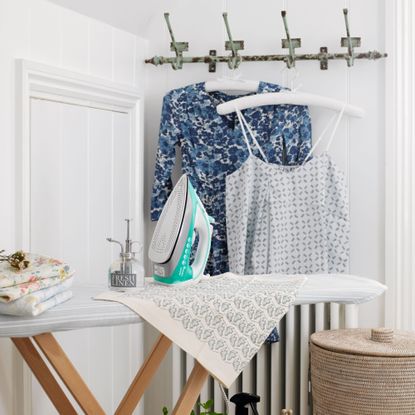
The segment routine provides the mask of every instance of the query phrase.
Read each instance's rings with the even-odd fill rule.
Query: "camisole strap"
[[[345,110],[345,104],[340,112],[335,124],[333,128],[332,132],[330,136],[326,147],[326,151],[329,151],[329,149],[333,141],[334,137],[339,125]]]
[[[245,126],[253,142],[259,151],[264,160],[264,161],[268,163],[268,160],[258,142],[256,139],[254,134],[251,128],[242,113],[239,109],[235,109],[241,126],[242,133],[250,155],[252,155],[252,150],[246,133]]]
[[[242,115],[239,110],[236,110],[236,112],[241,128],[243,135],[244,140],[248,150],[249,154],[252,155],[252,151],[249,143],[245,129],[244,124],[241,117]]]
[[[333,114],[326,126],[312,147],[303,162],[302,165],[304,165],[309,159],[326,134],[335,119],[336,119],[336,121],[331,134],[329,138],[327,148],[326,146],[326,151],[328,151],[330,147],[334,137],[343,115],[344,114],[345,106],[343,106],[343,107],[339,113],[340,114]],[[337,115],[337,120],[336,118]]]

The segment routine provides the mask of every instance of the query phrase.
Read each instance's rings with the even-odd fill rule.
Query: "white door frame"
[[[16,233],[16,245],[25,250],[30,250],[30,151],[30,100],[34,98],[50,100],[68,104],[80,105],[94,108],[128,113],[130,117],[130,138],[133,145],[132,157],[134,191],[135,197],[132,202],[131,211],[136,212],[134,224],[134,233],[143,241],[144,223],[143,200],[144,172],[143,167],[143,109],[141,95],[138,89],[118,84],[111,81],[19,58],[16,62],[16,145],[15,149],[16,161],[16,221],[15,225]],[[31,376],[30,371],[24,364],[20,356],[15,351],[14,356],[14,413],[29,415],[31,411]]]
[[[385,86],[385,174],[385,282],[388,287],[385,306],[385,324],[391,327],[403,329],[415,329],[415,182],[415,61],[413,57],[413,50],[415,46],[415,32],[413,28],[413,21],[415,17],[415,4],[412,0],[385,1],[385,35],[386,49],[389,55],[386,61]]]
[[[30,248],[30,109],[30,98],[37,98],[57,101],[64,103],[88,106],[101,109],[126,112],[130,115],[132,142],[137,144],[133,155],[136,167],[135,171],[136,197],[134,211],[142,213],[143,165],[143,140],[139,140],[143,135],[143,118],[140,92],[136,89],[120,85],[110,81],[27,60],[21,59],[16,62],[17,77],[16,112],[16,180],[17,184],[16,205],[16,245],[24,249]],[[135,221],[137,235],[142,235],[143,229],[143,217]]]

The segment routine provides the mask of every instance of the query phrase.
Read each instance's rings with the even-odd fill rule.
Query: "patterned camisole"
[[[294,274],[339,273],[347,271],[349,256],[349,220],[347,190],[342,172],[338,169],[329,155],[328,151],[343,112],[339,114],[325,152],[306,162],[327,131],[329,124],[310,152],[303,164],[299,166],[280,166],[269,163],[259,145],[249,125],[239,111],[238,116],[250,156],[242,166],[226,178],[226,208],[227,234],[230,271],[237,274],[267,274],[271,273]],[[247,129],[252,142],[261,153],[261,158],[253,154],[245,129]]]

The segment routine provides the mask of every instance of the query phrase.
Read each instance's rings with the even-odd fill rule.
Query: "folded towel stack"
[[[30,263],[28,268],[18,271],[10,266],[7,262],[0,262],[0,314],[4,314],[20,316],[35,316],[71,298],[73,293],[70,290],[73,280],[73,276],[74,272],[69,265],[55,259],[35,254],[25,254]]]

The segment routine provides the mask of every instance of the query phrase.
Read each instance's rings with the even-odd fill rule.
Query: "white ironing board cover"
[[[0,316],[0,337],[27,337],[47,332],[54,332],[96,327],[122,325],[139,323],[143,321],[137,314],[120,303],[101,301],[93,301],[93,297],[107,289],[105,285],[83,285],[74,285],[72,290],[74,294],[72,299],[36,317],[28,317]],[[343,304],[359,304],[370,301],[379,296],[386,290],[386,286],[371,279],[350,275],[341,274],[337,275],[309,275],[307,281],[299,290],[294,304],[312,304],[324,302],[335,302]]]
[[[172,286],[160,285],[151,280],[146,282],[145,290],[131,293],[109,292],[98,295],[96,299],[115,301],[125,304],[182,349],[193,357],[214,377],[227,387],[231,386],[234,381],[259,350],[270,333],[278,324],[296,298],[298,289],[306,282],[306,276],[302,275],[289,276],[259,275],[248,275],[242,276],[230,273],[226,273],[212,277],[208,276],[202,277],[198,283],[187,285]]]
[[[383,294],[387,290],[387,286],[375,280],[348,274],[315,274],[311,275],[307,275],[307,283],[300,289],[294,305],[307,304],[327,303],[332,302],[342,304],[360,304],[368,302]]]
[[[73,295],[72,299],[51,309],[36,317],[21,317],[0,315],[0,337],[28,337],[47,332],[54,332],[96,327],[124,325],[144,322],[137,314],[121,304],[98,301],[93,300],[94,296],[106,289],[106,285],[102,285],[76,285],[72,287]]]

